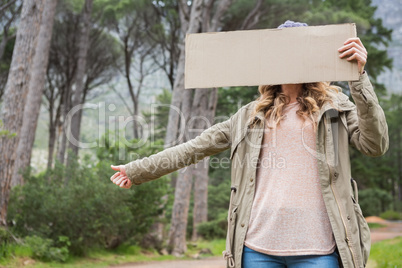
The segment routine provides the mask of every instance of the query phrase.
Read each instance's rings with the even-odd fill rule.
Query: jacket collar
[[[349,97],[343,93],[339,93],[334,97],[332,99],[332,104],[328,102],[324,103],[320,110],[316,112],[317,118],[319,119],[317,120],[319,123],[322,117],[327,111],[332,110],[336,110],[340,112],[348,111],[354,109],[355,105],[350,101],[349,102]],[[255,117],[254,120],[258,120],[263,121],[264,119],[264,115],[263,111],[259,111]],[[253,122],[251,121],[246,125],[248,126]]]

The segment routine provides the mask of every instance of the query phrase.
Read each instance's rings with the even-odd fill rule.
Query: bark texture
[[[185,168],[187,169],[181,170],[176,183],[181,186],[175,188],[175,197],[172,214],[172,219],[171,226],[169,234],[169,241],[168,245],[172,255],[177,256],[182,256],[187,251],[186,238],[186,232],[188,219],[188,215],[191,193],[193,174],[193,166],[189,166]]]
[[[192,241],[198,239],[197,225],[207,221],[208,207],[207,208],[208,196],[208,184],[209,178],[208,174],[209,168],[209,158],[205,158],[194,166],[194,178],[195,176],[194,190],[193,225]],[[217,92],[217,88],[213,88],[211,89],[197,89],[194,97],[193,108],[196,120],[194,120],[194,129],[198,130],[192,138],[194,138],[204,130],[213,125],[218,97]]]
[[[190,200],[193,174],[193,167],[187,167],[184,171],[182,170],[179,174],[176,184],[171,225],[168,244],[172,254],[175,256],[180,256],[187,251],[186,240],[186,232],[188,217],[188,212]],[[185,127],[190,117],[193,90],[184,90],[184,63],[185,57],[184,46],[181,46],[181,49],[175,83],[173,92],[166,137],[165,138],[165,149],[177,143],[176,138],[178,131],[180,117],[182,120],[181,125]],[[203,0],[196,0],[192,2],[191,10],[191,14],[188,21],[182,21],[182,30],[187,23],[187,33],[191,33],[198,32],[200,28]],[[181,1],[180,15],[184,18],[189,11],[186,9],[187,5]],[[181,141],[187,141],[185,136]],[[182,128],[182,135],[186,130]],[[180,109],[181,115],[176,111]]]
[[[72,107],[82,104],[84,102],[85,80],[86,69],[89,44],[89,36],[91,25],[90,21],[91,17],[93,4],[93,0],[86,0],[84,6],[81,19],[81,30],[79,39],[78,52],[77,69],[75,81],[75,91],[73,97],[72,103]],[[71,132],[66,135],[71,135],[69,142],[69,147],[74,155],[78,155],[79,145],[74,141],[79,141],[80,130],[82,115],[82,111],[81,109],[72,115],[70,126]],[[71,160],[69,156],[68,165]]]
[[[177,65],[176,77],[173,89],[172,96],[171,106],[169,112],[168,124],[166,134],[164,145],[164,148],[168,148],[177,144],[178,142],[176,139],[178,131],[181,115],[178,111],[180,110],[183,98],[184,82],[185,56],[184,41],[180,46],[180,52],[179,61]],[[180,15],[182,27],[182,31],[186,33],[197,33],[200,29],[200,25],[202,17],[203,0],[195,0],[192,2],[191,11],[187,10],[187,5],[185,1],[180,0]]]
[[[215,110],[217,98],[217,93],[216,89],[212,90],[206,89],[196,89],[196,90],[184,89],[184,44],[180,46],[181,50],[172,97],[171,107],[169,113],[169,118],[165,140],[165,148],[173,146],[180,142],[184,142],[197,136],[200,133],[188,133],[184,140],[180,139],[181,135],[178,135],[179,123],[181,127],[181,134],[187,126],[187,122],[195,117],[208,117],[210,123],[215,115]],[[188,206],[185,205],[190,203],[192,178],[195,173],[197,175],[195,187],[195,219],[197,224],[206,220],[207,210],[208,160],[203,160],[197,167],[193,167],[180,174],[176,183],[175,196],[169,240],[169,245],[172,250],[172,254],[178,256],[182,255],[187,249],[186,244],[186,234],[188,211]],[[231,4],[233,0],[224,0],[217,2],[213,0],[207,1],[192,1],[191,10],[185,9],[186,5],[185,1],[179,1],[181,9],[179,13],[181,20],[183,31],[185,28],[187,33],[195,33],[201,31],[217,31],[221,25],[221,18]],[[202,119],[193,126],[202,130],[206,128],[207,124],[203,125]],[[196,229],[193,233],[193,238],[197,237]],[[215,11],[212,16],[215,2],[217,5]],[[215,107],[211,110],[207,110],[210,106]],[[191,115],[189,119],[187,115]],[[176,111],[179,110],[181,114]],[[207,166],[205,169],[203,165]]]
[[[45,0],[45,2],[37,45],[33,59],[31,76],[28,93],[27,102],[25,106],[23,120],[20,137],[17,149],[17,153],[11,187],[23,184],[23,177],[21,173],[27,169],[30,165],[31,155],[35,137],[35,132],[37,125],[41,104],[42,96],[45,83],[49,54],[54,18],[57,4],[57,0]]]
[[[22,10],[21,19],[17,32],[16,41],[4,96],[4,100],[0,118],[3,122],[3,129],[11,133],[15,133],[16,136],[3,135],[0,139],[0,220],[0,225],[6,225],[8,203],[12,176],[13,173],[17,147],[23,119],[24,108],[26,100],[30,78],[31,65],[39,33],[41,19],[43,8],[43,0],[33,0],[29,1],[24,1]]]

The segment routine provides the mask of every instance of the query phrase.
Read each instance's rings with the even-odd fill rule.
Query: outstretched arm
[[[119,171],[110,178],[113,182],[123,188],[130,188],[132,184],[138,185],[148,181],[156,179],[189,165],[197,163],[204,158],[218,153],[230,148],[231,140],[230,132],[231,118],[223,122],[216,124],[205,130],[197,137],[184,143],[164,150],[156,154],[133,161],[125,165],[118,166],[114,169]]]

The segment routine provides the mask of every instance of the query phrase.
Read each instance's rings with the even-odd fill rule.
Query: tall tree
[[[31,65],[39,33],[44,0],[32,0],[30,1],[24,1],[22,9],[21,19],[19,24],[13,56],[5,91],[5,95],[0,118],[4,124],[3,128],[12,133],[16,133],[15,137],[2,136],[0,144],[0,225],[6,225],[8,203],[12,176],[16,154],[16,149],[18,144],[20,132],[23,120],[23,115],[30,78],[31,72]]]
[[[157,43],[151,37],[155,37],[154,33],[159,23],[157,14],[152,2],[144,0],[126,0],[122,1],[112,0],[106,0],[104,23],[120,38],[122,54],[124,55],[124,62],[120,72],[125,78],[131,103],[127,108],[132,116],[133,122],[133,138],[140,138],[140,126],[137,119],[139,115],[139,99],[144,87],[145,79],[154,72],[157,68],[152,60],[155,55],[156,47]]]
[[[91,17],[93,4],[93,0],[85,0],[85,1],[81,17],[81,22],[80,33],[78,41],[78,55],[77,68],[75,80],[75,90],[72,101],[72,106],[75,107],[83,103],[85,99],[84,98],[85,78],[86,72],[87,58],[89,46],[89,38],[91,27]],[[70,139],[79,141],[80,129],[81,129],[82,109],[80,109],[74,113],[71,119],[70,125],[71,133],[66,134],[71,136],[69,141],[69,147],[71,150],[70,154],[77,155],[79,148],[77,144]],[[70,156],[67,164],[69,165],[71,158]]]
[[[27,102],[25,106],[23,120],[19,141],[17,149],[17,153],[12,181],[11,186],[23,184],[23,177],[21,172],[28,168],[30,164],[32,150],[35,137],[35,132],[37,125],[41,104],[43,91],[45,84],[51,39],[53,27],[54,17],[57,5],[57,0],[45,0],[45,2],[39,34],[35,53],[32,64],[32,69],[28,92]]]
[[[194,185],[194,196],[193,219],[193,225],[192,240],[197,240],[198,236],[197,225],[207,221],[208,209],[207,205],[208,201],[208,184],[209,178],[208,174],[209,168],[209,157],[194,165],[193,173],[195,178]],[[210,89],[196,89],[192,109],[195,116],[192,116],[193,122],[189,126],[194,125],[193,129],[199,131],[191,134],[193,139],[204,130],[210,127],[214,122],[215,115],[218,97],[217,88]]]
[[[195,171],[196,179],[195,199],[193,228],[195,229],[196,225],[206,220],[207,214],[207,202],[208,168],[203,168],[208,165],[208,160],[203,160],[207,163],[203,165],[199,165],[180,174],[177,181],[170,234],[170,245],[173,249],[173,254],[178,255],[182,254],[186,250],[185,243],[185,233],[187,224],[188,206],[191,189],[193,171]],[[176,110],[179,109],[184,119],[180,124],[181,127],[186,127],[190,116],[202,116],[209,118],[209,122],[213,121],[215,114],[217,95],[217,90],[196,89],[193,103],[193,90],[184,90],[184,45],[181,45],[181,51],[177,69],[167,130],[165,141],[165,148],[174,145],[178,142],[176,139],[178,134],[180,117]],[[223,22],[232,15],[227,11],[235,4],[230,0],[224,1],[211,0],[200,3],[193,1],[190,9],[184,1],[180,1],[180,17],[183,32],[186,28],[188,33],[192,33],[200,31],[221,31],[224,27]],[[248,4],[246,11],[242,18],[242,27],[246,27],[251,28],[258,24],[260,15],[267,11],[261,7],[263,1],[257,0]],[[197,129],[204,129],[209,126],[200,120],[195,124]],[[199,103],[200,97],[209,101]],[[196,230],[193,233],[194,240],[197,236]],[[251,20],[250,17],[256,17],[256,20]],[[202,16],[202,22],[198,20]]]
[[[160,49],[160,53],[154,53],[153,56],[154,61],[158,67],[164,71],[170,83],[171,90],[173,90],[178,60],[180,53],[180,49],[179,47],[181,35],[181,27],[179,15],[179,1],[173,0],[168,0],[164,1],[155,1],[152,6],[155,10],[156,16],[159,20],[159,24],[156,25],[155,30],[147,33],[150,37],[157,45]]]
[[[47,81],[45,93],[45,101],[46,107],[49,112],[49,130],[48,153],[48,168],[51,168],[53,163],[53,156],[56,148],[58,152],[57,156],[64,161],[65,145],[63,126],[65,116],[71,108],[71,84],[74,79],[77,68],[78,56],[78,50],[77,33],[80,28],[80,19],[81,15],[76,13],[69,5],[67,1],[60,1],[59,7],[59,11],[56,17],[50,53],[49,66],[47,73]],[[91,91],[99,86],[108,82],[117,74],[116,62],[120,62],[120,55],[119,44],[115,37],[110,34],[98,25],[92,27],[89,37],[89,49],[87,57],[86,71],[83,96],[83,101],[87,101]],[[66,109],[67,113],[63,114]]]
[[[192,174],[192,167],[188,167],[185,171],[180,173],[177,180],[175,191],[175,198],[173,208],[171,226],[169,233],[169,246],[172,250],[172,254],[178,256],[182,255],[187,249],[186,242],[186,233],[188,213],[193,175]],[[183,98],[183,102],[188,107],[183,107],[182,111],[185,117],[184,121],[184,125],[188,122],[190,114],[189,109],[192,97],[192,90],[187,90],[182,93],[178,90],[184,90],[184,48],[181,49],[173,92],[171,106],[179,107]],[[194,0],[190,8],[185,1],[180,1],[180,17],[183,32],[192,33],[198,32],[200,27],[203,2],[202,0]],[[169,120],[164,144],[165,148],[172,146],[172,143],[176,138],[178,130],[179,116],[175,110],[171,108],[169,114]]]

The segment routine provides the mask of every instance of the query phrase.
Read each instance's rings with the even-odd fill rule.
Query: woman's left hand
[[[353,60],[357,60],[359,73],[362,74],[364,70],[364,67],[367,61],[367,51],[361,41],[358,37],[354,38],[350,38],[345,41],[343,46],[338,49],[338,52],[343,53],[339,55],[340,58],[344,58],[346,56],[350,56],[346,59],[349,61]]]

